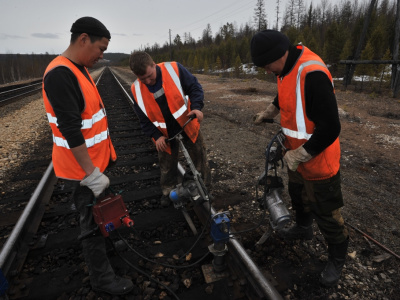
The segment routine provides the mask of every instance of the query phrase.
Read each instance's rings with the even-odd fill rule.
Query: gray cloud
[[[128,36],[126,34],[120,33],[112,33],[112,36]]]
[[[60,37],[56,34],[48,33],[34,33],[30,35],[37,38],[52,39],[57,39]]]
[[[25,39],[25,37],[15,35],[1,34],[0,35],[0,40],[13,39]]]

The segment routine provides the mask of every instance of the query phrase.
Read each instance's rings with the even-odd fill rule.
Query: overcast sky
[[[200,37],[207,24],[211,24],[213,37],[221,26],[228,22],[234,23],[238,26],[252,22],[257,0],[114,0],[70,0],[66,1],[50,0],[0,0],[0,53],[22,53],[41,53],[60,54],[66,49],[69,43],[71,25],[77,19],[84,16],[91,16],[97,18],[109,29],[112,37],[107,52],[118,52],[129,53],[147,45],[153,46],[156,42],[162,46],[165,42],[169,41],[169,30],[171,30],[172,39],[178,34],[183,38],[184,32],[190,32],[192,37],[196,40]],[[275,14],[276,0],[264,0],[269,24],[275,21]],[[285,10],[287,0],[281,0],[281,13]],[[313,0],[314,5],[319,4],[321,0]],[[305,0],[307,8],[312,0]],[[328,2],[339,3],[340,0],[329,0]]]

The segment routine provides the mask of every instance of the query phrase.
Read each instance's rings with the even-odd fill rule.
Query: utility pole
[[[170,52],[170,60],[171,62],[173,60],[172,55],[173,57],[172,53],[172,49],[171,34],[171,29],[169,29],[169,38]]]

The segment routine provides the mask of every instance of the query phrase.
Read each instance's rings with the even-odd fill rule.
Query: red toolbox
[[[121,195],[115,195],[111,194],[99,199],[98,199],[96,203],[92,208],[94,219],[98,225],[102,234],[106,237],[110,235],[108,233],[118,228],[123,224],[128,227],[133,226],[134,222],[130,219],[128,211]]]

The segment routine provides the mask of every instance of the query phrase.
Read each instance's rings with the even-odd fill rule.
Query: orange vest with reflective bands
[[[46,113],[53,133],[53,148],[52,157],[54,170],[57,177],[72,180],[82,180],[86,175],[84,171],[78,163],[70,149],[68,143],[59,130],[57,126],[57,118],[44,90],[44,79],[48,72],[55,68],[62,66],[66,67],[72,71],[77,79],[85,102],[85,106],[84,110],[81,114],[82,120],[82,125],[81,129],[89,154],[94,166],[99,167],[100,171],[104,172],[109,163],[110,159],[115,161],[117,157],[109,135],[108,124],[106,114],[103,103],[93,80],[89,74],[90,81],[82,73],[70,60],[62,56],[58,56],[47,66],[43,79],[42,91]]]
[[[286,137],[285,146],[289,149],[293,150],[303,145],[306,141],[310,139],[315,129],[315,124],[307,118],[305,104],[305,95],[304,91],[306,74],[316,71],[321,71],[327,74],[333,85],[332,77],[328,69],[320,57],[304,46],[298,44],[297,48],[303,50],[292,70],[282,78],[278,76],[278,91],[282,130]],[[321,180],[329,178],[337,174],[340,166],[340,151],[339,138],[337,138],[330,146],[307,162],[299,164],[297,171],[307,180]]]
[[[161,68],[162,80],[162,87],[170,110],[173,116],[182,127],[188,120],[187,114],[190,112],[190,100],[186,98],[180,83],[178,66],[176,62],[164,62],[157,65]],[[149,119],[162,133],[166,137],[168,137],[166,124],[160,108],[155,99],[154,94],[150,92],[146,85],[139,80],[137,80],[131,85],[131,90],[137,104],[143,112]],[[184,131],[194,144],[195,140],[196,142],[199,131],[200,125],[197,119],[194,119],[185,126]],[[171,154],[170,146],[168,144],[167,153]]]

